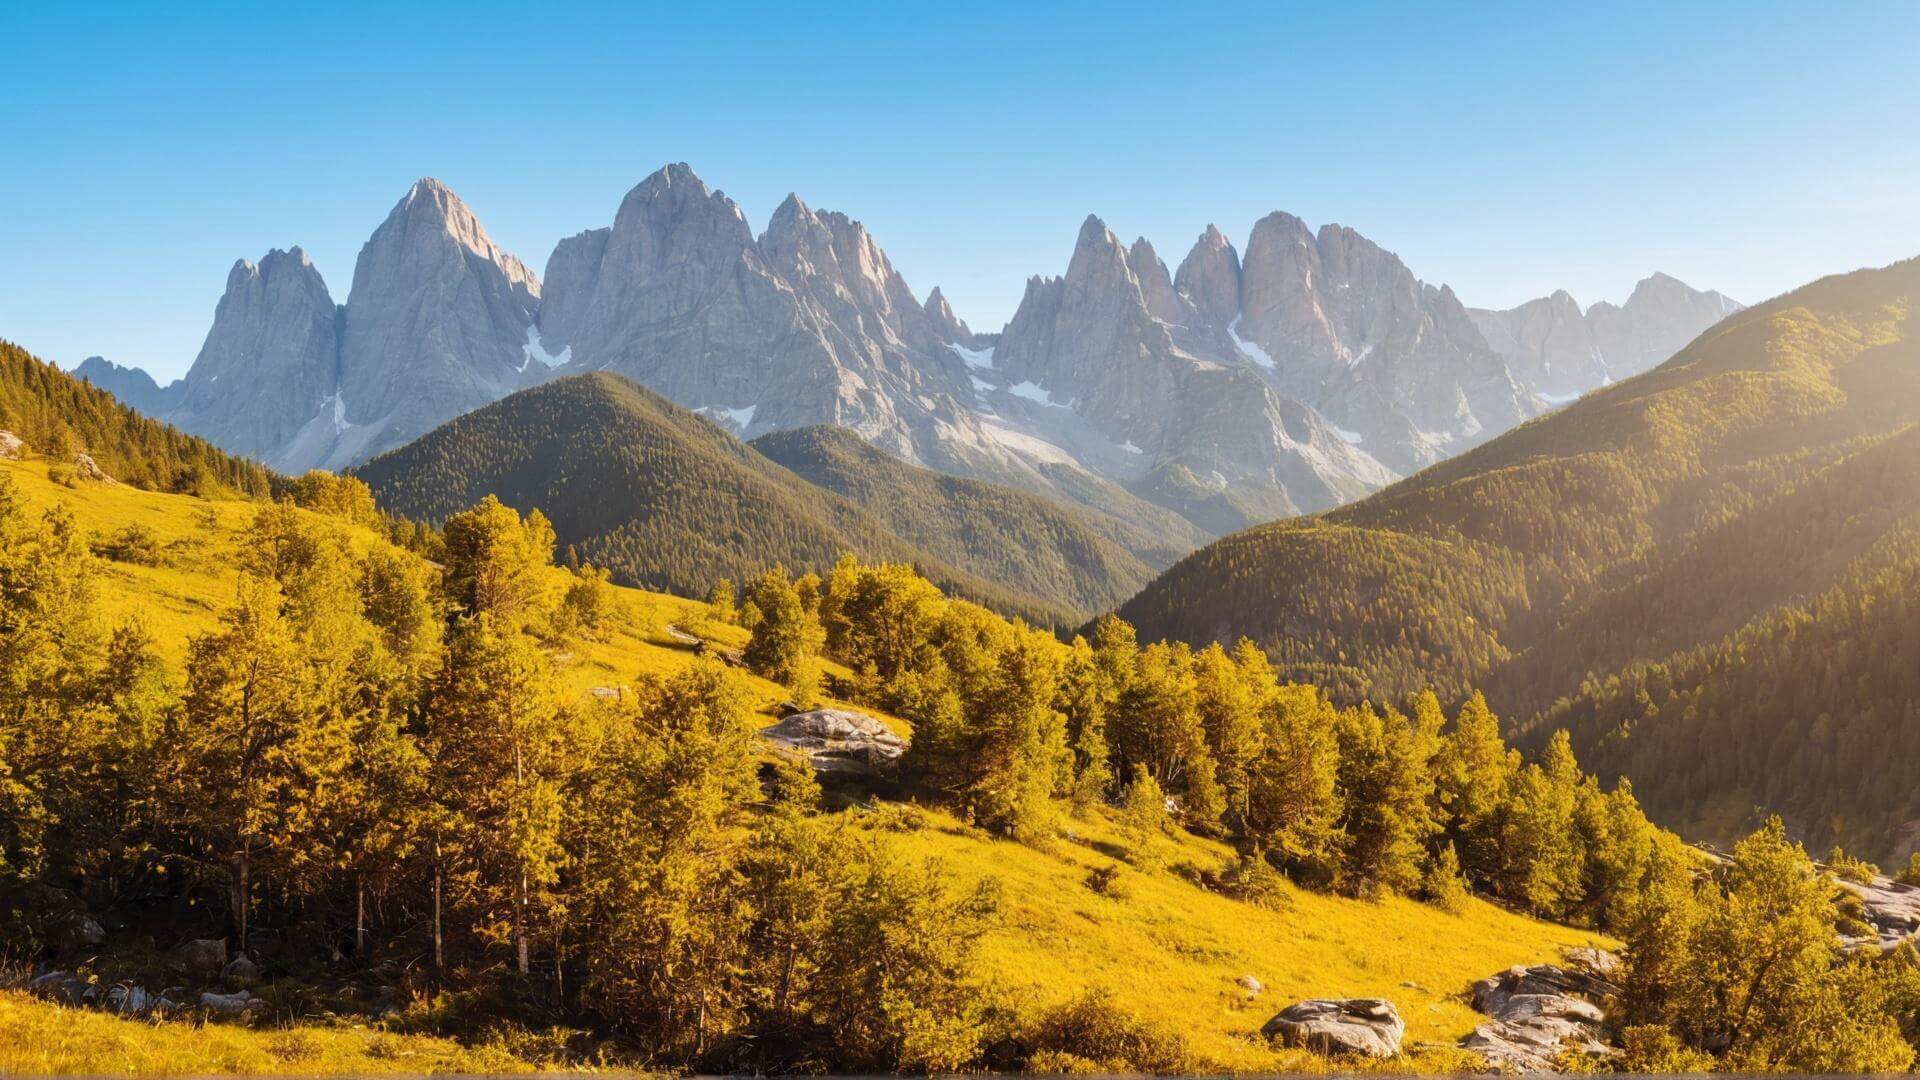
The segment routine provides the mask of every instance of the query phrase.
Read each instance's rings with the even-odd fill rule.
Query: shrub
[[[130,524],[106,539],[97,541],[92,546],[95,554],[114,561],[146,566],[159,566],[164,560],[159,540],[152,530],[141,524]]]
[[[1115,1005],[1107,991],[1096,990],[1045,1012],[1026,1041],[1030,1047],[1028,1070],[1090,1071],[1080,1063],[1092,1063],[1093,1071],[1171,1073],[1188,1071],[1190,1055],[1183,1039],[1175,1032],[1156,1023],[1133,1016]]]
[[[1132,894],[1124,875],[1123,867],[1118,862],[1094,869],[1086,879],[1086,886],[1096,894],[1116,900],[1124,900]]]

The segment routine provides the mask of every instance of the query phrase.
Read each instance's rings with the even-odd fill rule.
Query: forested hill
[[[1920,289],[1920,260],[1824,279],[1723,321],[1658,370],[1604,390],[1345,509],[1242,531],[1180,562],[1120,610],[1147,635],[1202,641],[1252,635],[1291,676],[1314,679],[1346,696],[1401,694],[1432,684],[1448,697],[1480,685],[1506,716],[1538,716],[1566,697],[1583,699],[1555,716],[1575,726],[1576,747],[1650,784],[1648,801],[1663,811],[1723,822],[1762,805],[1782,810],[1811,837],[1840,836],[1891,849],[1894,824],[1920,815],[1910,794],[1835,779],[1910,731],[1896,682],[1870,676],[1894,659],[1877,653],[1911,636],[1889,591],[1907,564],[1920,496],[1909,444],[1920,415],[1920,339],[1907,318]],[[1815,611],[1847,611],[1854,645],[1807,621]],[[1812,689],[1844,696],[1808,713]],[[1646,730],[1665,715],[1668,726],[1661,742]],[[1663,671],[1637,700],[1651,664]],[[1684,728],[1674,718],[1697,706]]]
[[[876,448],[844,427],[816,426],[764,435],[750,442],[752,448],[813,484],[849,498],[885,522],[892,531],[934,557],[978,575],[1082,611],[1104,612],[1135,593],[1188,548],[1098,511],[1065,505],[1019,489],[934,472],[908,463]]]
[[[356,469],[386,511],[437,522],[491,493],[522,511],[538,508],[551,519],[563,550],[571,545],[582,560],[609,569],[621,582],[688,595],[702,594],[721,576],[740,580],[772,563],[825,572],[843,552],[914,564],[948,589],[1044,625],[1070,625],[1084,609],[1042,592],[1023,594],[1009,576],[993,582],[927,553],[894,533],[884,522],[843,496],[815,487],[690,411],[621,377],[595,374],[556,380],[457,418],[415,442]]]
[[[10,431],[35,451],[58,463],[71,462],[76,454],[86,453],[114,479],[150,490],[211,493],[216,490],[255,496],[269,493],[273,476],[264,466],[224,452],[203,440],[146,417],[116,401],[112,395],[62,371],[9,341],[0,340],[0,430]]]

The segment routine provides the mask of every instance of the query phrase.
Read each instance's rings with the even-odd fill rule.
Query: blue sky
[[[997,329],[1012,312],[1028,274],[1062,272],[1080,220],[1095,211],[1125,238],[1144,233],[1172,265],[1210,221],[1241,246],[1253,220],[1274,209],[1354,226],[1472,304],[1500,307],[1564,287],[1585,303],[1620,298],[1656,268],[1752,302],[1819,275],[1920,253],[1920,4],[1413,5],[627,5],[547,11],[534,4],[135,6],[0,5],[0,334],[68,366],[93,353],[177,377],[197,353],[231,262],[300,243],[344,303],[358,248],[415,177],[436,175],[464,197],[499,243],[539,271],[557,238],[609,223],[623,192],[665,162],[681,160],[737,199],[758,229],[786,191],[864,220],[919,294],[939,283],[976,329]]]

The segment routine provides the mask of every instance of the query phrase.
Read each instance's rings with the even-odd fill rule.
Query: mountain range
[[[1448,288],[1421,283],[1399,259],[1352,230],[1273,213],[1254,226],[1244,257],[1211,226],[1173,272],[1144,238],[1125,245],[1095,216],[1084,223],[1062,277],[1033,277],[1016,314],[999,334],[973,332],[936,288],[920,298],[858,220],[787,197],[757,237],[737,204],[679,163],[650,175],[623,198],[610,224],[559,241],[539,277],[492,241],[473,212],[440,182],[416,182],[361,249],[344,306],[298,246],[234,264],[205,343],[184,379],[162,388],[143,373],[93,358],[77,373],[145,412],[286,472],[353,466],[417,438],[442,423],[553,376],[605,371],[628,377],[748,438],[817,425],[842,426],[895,457],[942,472],[1026,489],[1192,546],[1247,524],[1339,506],[1542,413],[1561,398],[1646,367],[1738,305],[1656,275],[1623,306],[1596,305],[1568,324],[1555,296],[1502,314],[1466,309]],[[1562,338],[1599,341],[1604,362],[1571,366]]]

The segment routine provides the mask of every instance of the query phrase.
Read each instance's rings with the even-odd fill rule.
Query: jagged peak
[[[1159,258],[1155,249],[1149,240],[1143,236],[1138,236],[1128,249],[1129,259],[1137,274],[1156,266],[1164,268],[1164,264]]]
[[[616,223],[633,213],[644,213],[649,219],[656,216],[655,206],[667,206],[674,215],[695,212],[728,216],[738,223],[739,239],[743,246],[753,242],[752,230],[739,206],[721,190],[710,188],[685,162],[667,164],[648,176],[627,193],[616,216]],[[806,209],[796,195],[790,195],[789,200]]]
[[[1117,248],[1120,246],[1117,238],[1108,228],[1105,222],[1096,214],[1091,213],[1083,220],[1077,239],[1078,246],[1105,245]]]
[[[392,227],[410,230],[416,226],[438,230],[472,253],[499,266],[510,280],[522,285],[535,297],[539,292],[539,280],[519,259],[493,242],[477,216],[465,202],[444,183],[433,177],[423,177],[415,182],[390,213],[378,232]]]

